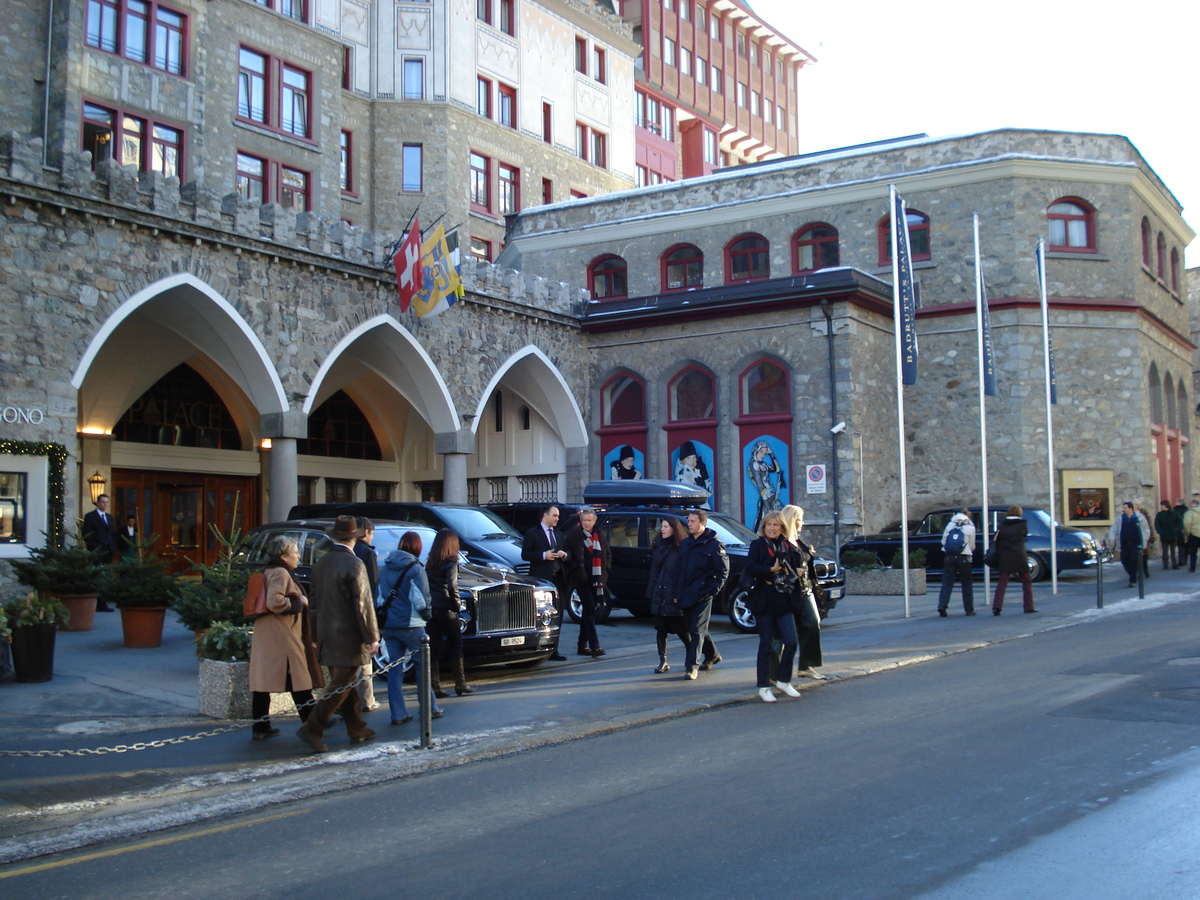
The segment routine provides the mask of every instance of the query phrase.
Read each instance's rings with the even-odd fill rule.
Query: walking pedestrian
[[[387,682],[389,710],[392,725],[402,725],[412,721],[403,697],[403,678],[407,660],[418,654],[426,631],[425,625],[431,614],[432,601],[427,573],[419,558],[422,548],[420,535],[412,531],[403,533],[396,550],[391,551],[385,559],[380,576],[380,592],[383,598],[379,616],[383,622],[382,635],[388,654]],[[419,665],[416,672],[418,697],[432,686],[425,686]],[[434,699],[431,703],[432,717],[439,718],[444,714]],[[431,659],[431,672],[436,664]]]
[[[821,589],[815,570],[816,549],[801,538],[804,522],[804,509],[789,503],[780,512],[785,538],[796,547],[801,559],[803,570],[807,572],[807,590],[801,589],[792,594],[792,606],[798,642],[797,675],[818,681],[826,678],[816,670],[823,664],[820,618],[817,596]]]
[[[455,678],[455,691],[458,696],[474,693],[476,689],[466,684],[463,654],[462,632],[459,621],[458,560],[461,544],[458,535],[452,530],[444,528],[438,531],[427,561],[430,593],[433,601],[433,615],[429,624],[431,655],[432,685],[435,697],[440,699],[449,696],[441,687],[440,676],[444,664],[449,663]]]
[[[712,529],[707,527],[707,510],[695,508],[688,513],[687,527],[689,534],[681,544],[679,569],[675,596],[684,614],[687,632],[687,647],[684,679],[695,680],[700,669],[697,658],[700,646],[707,632],[713,603],[728,577],[729,563],[725,547]],[[721,659],[713,644],[712,652],[716,655],[709,660],[710,666]]]
[[[1173,511],[1177,514],[1180,525],[1179,532],[1175,569],[1179,568],[1186,564],[1188,552],[1188,537],[1187,532],[1183,525],[1184,516],[1189,508],[1186,504],[1184,498],[1177,498]]]
[[[1190,502],[1190,506],[1183,518],[1185,537],[1187,544],[1187,553],[1189,572],[1196,573],[1197,554],[1200,549],[1200,499],[1193,498]]]
[[[568,555],[567,578],[580,600],[581,611],[577,649],[577,655],[599,658],[605,655],[596,630],[596,605],[604,600],[611,561],[611,553],[607,542],[596,527],[597,519],[595,511],[590,506],[579,509],[579,523],[566,535],[565,544]]]
[[[667,655],[668,635],[675,634],[686,647],[687,643],[687,633],[684,616],[675,595],[679,560],[679,546],[687,533],[685,524],[675,517],[664,517],[661,523],[659,533],[652,544],[652,562],[650,576],[647,587],[647,597],[651,602],[651,612],[654,617],[659,664],[654,671],[657,675],[670,671]]]
[[[1129,587],[1136,587],[1139,569],[1142,564],[1143,550],[1149,538],[1149,527],[1144,517],[1138,514],[1132,502],[1127,501],[1122,504],[1122,513],[1112,524],[1106,539],[1119,546],[1121,562],[1129,578]]]
[[[330,677],[325,694],[315,705],[307,720],[296,734],[317,753],[328,750],[322,738],[334,711],[340,708],[352,744],[359,744],[376,736],[362,718],[360,700],[354,685],[380,644],[374,606],[365,568],[352,549],[359,532],[354,516],[339,516],[329,533],[334,545],[313,565],[310,590],[310,610],[320,663],[328,668]]]
[[[768,511],[763,515],[759,536],[749,547],[745,570],[755,581],[746,598],[747,608],[754,614],[759,640],[756,669],[758,696],[765,702],[776,702],[773,687],[790,697],[799,697],[800,693],[791,683],[793,661],[797,647],[796,625],[792,607],[792,594],[800,588],[799,568],[803,565],[796,547],[784,537],[784,526],[779,511]],[[782,649],[778,659],[774,658],[773,640],[777,632],[780,637]],[[772,663],[776,673],[771,675]]]
[[[1005,519],[1001,522],[993,539],[997,552],[997,567],[999,576],[993,602],[993,616],[1001,614],[1006,587],[1011,577],[1020,578],[1022,584],[1024,613],[1035,613],[1032,585],[1025,542],[1028,530],[1021,505],[1009,506]]]
[[[975,615],[973,600],[973,559],[976,535],[976,530],[968,510],[964,508],[954,515],[944,528],[941,543],[944,554],[941,584],[938,603],[938,612],[941,617],[947,617],[949,600],[956,582],[962,582],[962,598],[965,615],[970,616]]]
[[[1158,534],[1162,551],[1162,566],[1164,570],[1178,568],[1182,558],[1180,550],[1180,542],[1183,532],[1181,515],[1173,509],[1169,501],[1164,499],[1160,504],[1160,510],[1156,515],[1153,524]]]
[[[1157,535],[1148,515],[1142,508],[1138,501],[1131,501],[1135,512],[1143,522],[1149,534],[1141,549],[1141,564],[1145,580],[1151,576],[1149,565],[1150,557],[1157,545]]]
[[[354,553],[363,563],[366,569],[372,601],[376,606],[380,604],[379,583],[379,565],[377,553],[373,545],[374,527],[370,519],[363,517],[357,517],[356,522],[361,535],[354,544]],[[366,676],[357,686],[363,709],[367,711],[374,711],[381,705],[375,701],[374,686],[373,663],[368,662]]]
[[[522,559],[530,563],[530,577],[551,582],[555,588],[555,607],[561,617],[566,600],[568,588],[565,577],[564,562],[569,556],[563,547],[563,535],[557,529],[560,513],[557,504],[549,504],[542,508],[540,523],[527,531],[524,536],[521,553]],[[553,661],[565,661],[566,657],[559,652],[557,641],[549,659]]]

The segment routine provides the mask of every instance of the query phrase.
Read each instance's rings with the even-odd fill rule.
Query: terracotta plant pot
[[[93,629],[97,602],[97,594],[58,594],[52,595],[62,602],[68,611],[70,618],[69,624],[61,629],[65,631],[76,632],[89,631]]]
[[[47,682],[52,679],[55,639],[57,629],[54,624],[22,625],[12,628],[12,653],[16,682],[23,683]]]
[[[120,611],[124,641],[124,646],[128,648],[153,648],[161,646],[166,609],[165,607],[121,607]]]

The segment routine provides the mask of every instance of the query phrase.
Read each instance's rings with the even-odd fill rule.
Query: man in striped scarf
[[[577,655],[597,657],[605,656],[605,651],[601,648],[596,630],[596,602],[605,600],[607,578],[612,558],[607,542],[597,528],[597,516],[589,506],[579,510],[579,524],[569,532],[565,540],[568,557],[568,581],[579,597],[582,610]]]

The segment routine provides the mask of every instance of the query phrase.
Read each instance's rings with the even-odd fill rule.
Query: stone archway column
[[[435,433],[435,451],[443,456],[443,497],[446,502],[459,503],[467,503],[467,457],[475,451],[475,437],[471,429],[465,427],[455,432]]]
[[[262,437],[272,439],[269,468],[267,521],[285,520],[292,506],[296,505],[298,497],[297,439],[307,437],[307,417],[301,410],[289,410],[282,413],[265,414],[261,417],[260,428]]]

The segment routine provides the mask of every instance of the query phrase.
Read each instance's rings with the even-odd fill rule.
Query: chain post
[[[418,696],[420,716],[420,744],[422,748],[429,749],[432,745],[432,701],[430,643],[428,635],[424,634],[421,639],[421,643],[418,655]]]

